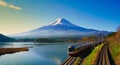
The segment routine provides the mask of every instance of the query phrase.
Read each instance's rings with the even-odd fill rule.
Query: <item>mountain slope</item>
[[[100,32],[107,34],[105,33],[109,34],[108,33],[104,31],[100,31],[92,29],[87,29],[73,24],[67,20],[63,18],[60,18],[58,19],[54,22],[51,24],[38,28],[34,30],[22,33],[15,35],[15,37],[22,37],[27,38],[32,37],[37,38],[52,37],[71,37],[82,36],[86,36],[95,35],[99,33]]]
[[[42,27],[32,31],[31,32],[45,30],[51,30],[55,31],[53,30],[58,31],[66,31],[70,30],[75,31],[87,32],[92,31],[96,31],[98,30],[86,29],[81,27],[73,24],[66,20],[67,19],[61,18],[63,19],[58,19],[53,23],[49,25],[45,26]]]
[[[4,35],[0,34],[0,42],[8,42],[13,41],[15,40]]]

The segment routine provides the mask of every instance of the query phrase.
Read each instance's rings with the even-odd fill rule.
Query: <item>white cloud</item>
[[[2,1],[3,0],[0,0],[0,6],[4,6],[3,7],[7,6],[7,3]]]
[[[21,8],[17,6],[11,5],[7,6],[16,10],[21,10]]]
[[[21,10],[21,8],[12,4],[10,4],[4,1],[5,0],[0,0],[0,6],[7,7],[17,10]]]

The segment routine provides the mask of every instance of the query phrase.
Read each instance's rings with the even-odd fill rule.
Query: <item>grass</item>
[[[110,43],[109,48],[114,59],[115,58],[120,54],[120,43]]]
[[[74,65],[78,65],[81,59],[80,57],[77,57],[76,61],[72,64]]]
[[[109,45],[109,49],[113,59],[115,62],[116,64],[120,59],[120,42],[111,42]]]
[[[83,65],[94,65],[94,63],[99,52],[104,44],[102,44],[98,45],[96,48],[95,46],[95,50],[94,48],[90,55],[87,56],[84,60],[82,64]]]

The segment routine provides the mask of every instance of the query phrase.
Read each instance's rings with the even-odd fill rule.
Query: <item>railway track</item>
[[[69,57],[65,62],[60,65],[73,65],[74,61],[78,58],[76,57]]]
[[[78,65],[82,65],[81,64],[83,61],[83,57],[84,58],[89,55],[88,54],[90,54],[90,52],[91,52],[93,48],[92,49],[93,46],[93,44],[90,44],[79,48],[79,50],[78,51],[73,53],[71,52],[68,53],[70,57],[66,60],[65,61],[64,63],[60,64],[61,65],[73,65],[77,58],[78,57],[82,58],[82,59],[79,60]],[[101,43],[103,42],[99,42],[95,44],[94,45],[95,46],[96,46]],[[87,50],[89,51],[86,51]],[[87,53],[87,54],[86,54],[86,53]]]
[[[111,65],[109,60],[108,53],[108,44],[105,44],[102,48],[100,52],[99,56],[95,65]]]

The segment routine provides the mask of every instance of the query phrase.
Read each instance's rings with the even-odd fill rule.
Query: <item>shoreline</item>
[[[18,52],[25,51],[29,51],[29,48],[27,47],[22,47],[18,48],[0,48],[0,56],[5,54],[9,54]]]

